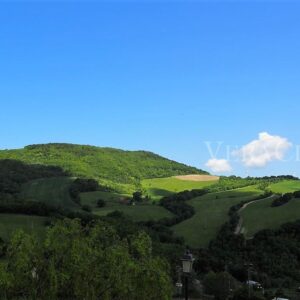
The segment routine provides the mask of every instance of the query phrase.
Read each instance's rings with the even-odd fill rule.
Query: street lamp
[[[252,287],[250,283],[250,275],[251,269],[253,266],[253,264],[248,262],[249,263],[246,263],[244,264],[247,269],[247,275],[248,279],[247,283],[248,287],[248,299],[250,299],[251,295],[251,289]]]
[[[188,251],[186,251],[186,252],[182,258],[181,260],[182,262],[182,269],[185,279],[185,300],[188,300],[188,276],[191,274],[194,260],[195,260],[192,254]]]

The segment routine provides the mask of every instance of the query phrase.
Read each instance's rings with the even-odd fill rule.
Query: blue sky
[[[290,2],[184,2],[107,2],[16,2],[0,2],[0,97],[1,101],[0,120],[1,131],[0,148],[18,148],[32,143],[65,142],[116,147],[124,149],[143,149],[153,151],[169,158],[207,169],[205,165],[211,156],[204,141],[210,142],[213,148],[222,140],[222,145],[215,159],[228,159],[233,173],[238,175],[293,174],[300,176],[300,163],[296,157],[300,140],[299,123],[300,101],[300,3]],[[235,146],[239,149],[254,140],[263,132],[285,139],[289,146],[283,149],[278,158],[275,153],[264,165],[248,165],[226,153],[226,145]],[[281,162],[284,157],[290,161]]]

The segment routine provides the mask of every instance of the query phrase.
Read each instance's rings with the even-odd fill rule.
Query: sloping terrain
[[[268,187],[272,192],[277,193],[287,193],[294,192],[300,190],[300,180],[285,180],[271,185]]]
[[[148,178],[167,177],[176,175],[199,174],[207,174],[207,172],[167,159],[153,153],[144,151],[126,151],[110,148],[102,148],[93,146],[66,144],[43,144],[28,146],[22,149],[8,150],[0,150],[0,160],[5,158],[18,160],[32,164],[40,164],[57,166],[62,168],[73,176],[93,178],[99,180],[111,182],[118,184],[137,184],[137,181]]]
[[[56,177],[54,178],[38,179],[27,183],[22,186],[22,190],[20,196],[22,200],[42,202],[54,206],[60,206],[67,209],[78,209],[80,208],[72,199],[69,193],[70,186],[74,179],[67,177]]]
[[[184,180],[178,178],[177,176],[175,177],[160,178],[146,179],[142,181],[142,186],[146,191],[151,198],[155,199],[159,199],[162,197],[169,195],[173,193],[177,193],[185,190],[200,189],[207,187],[218,182],[218,178],[213,177],[213,179],[209,180],[187,180],[187,178],[191,178],[192,175],[184,176]],[[207,175],[199,175],[202,176],[209,176]]]
[[[254,186],[247,187],[230,191],[214,193],[210,193],[200,197],[188,201],[188,204],[194,207],[196,211],[195,215],[191,218],[184,221],[174,226],[173,229],[178,236],[183,236],[187,244],[193,248],[206,247],[209,243],[216,235],[221,227],[229,218],[228,213],[230,207],[241,202],[253,199],[263,192],[259,190]]]
[[[300,199],[292,199],[287,203],[281,206],[275,207],[271,207],[272,201],[275,199],[271,198],[266,199],[258,201],[249,205],[241,212],[241,216],[243,219],[243,229],[242,233],[248,238],[253,237],[254,234],[263,229],[275,229],[279,228],[282,224],[295,221],[300,219]]]

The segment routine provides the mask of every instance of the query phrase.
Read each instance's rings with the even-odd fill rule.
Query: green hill
[[[207,174],[207,172],[167,159],[153,153],[144,151],[127,151],[110,148],[104,148],[84,145],[64,144],[42,144],[26,146],[24,149],[0,150],[0,159],[13,159],[32,164],[41,164],[61,167],[71,175],[74,176],[94,178],[107,185],[116,185],[121,186],[125,184],[136,185],[143,179],[152,178],[168,177],[176,175],[197,174]]]
[[[24,184],[21,191],[20,195],[20,199],[27,201],[35,201],[44,203],[50,205],[55,206],[59,206],[70,210],[74,209],[76,210],[80,209],[79,205],[74,202],[70,195],[69,190],[70,186],[74,179],[67,177],[56,177],[52,178],[46,178],[34,180]]]
[[[268,199],[255,202],[247,206],[241,213],[243,230],[244,235],[249,238],[259,231],[265,229],[278,229],[282,224],[299,220],[300,218],[300,199],[293,199],[286,204],[278,207],[272,207],[271,205],[274,198],[268,198]]]
[[[183,236],[188,245],[194,248],[206,247],[209,243],[216,236],[222,225],[229,219],[228,212],[230,207],[239,203],[242,201],[247,201],[255,198],[263,192],[255,186],[249,186],[242,188],[224,192],[210,193],[193,199],[187,202],[189,205],[193,206],[196,212],[194,216],[174,226],[173,228],[177,236]]]
[[[273,192],[276,193],[285,193],[294,192],[300,190],[300,180],[285,180],[271,185],[267,188]]]

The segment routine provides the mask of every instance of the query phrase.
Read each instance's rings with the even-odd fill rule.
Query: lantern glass
[[[183,272],[186,273],[191,273],[192,269],[192,262],[193,264],[192,260],[187,259],[183,259],[182,262],[183,268]]]

